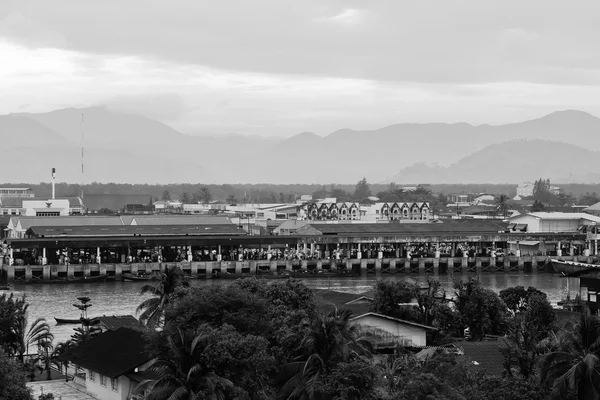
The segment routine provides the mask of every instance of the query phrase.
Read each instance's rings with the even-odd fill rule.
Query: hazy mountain
[[[589,181],[591,175],[600,170],[600,152],[590,150],[574,145],[562,142],[538,140],[518,140],[492,145],[465,157],[448,167],[431,166],[421,163],[403,169],[390,180],[397,182],[458,183],[514,183],[524,181],[532,181],[541,177],[550,179],[555,182],[584,182]]]
[[[474,126],[464,123],[397,124],[374,130],[341,129],[323,137],[307,132],[283,139],[240,135],[195,136],[183,134],[165,124],[142,116],[113,111],[103,106],[81,109],[72,108],[37,114],[16,114],[0,116],[0,139],[4,144],[1,149],[0,168],[11,173],[5,180],[38,182],[48,180],[47,168],[60,165],[59,179],[74,182],[81,181],[80,150],[82,125],[80,116],[84,113],[85,181],[145,182],[268,183],[354,183],[364,176],[371,182],[389,181],[391,177],[398,182],[519,182],[530,172],[535,177],[552,175],[566,179],[596,179],[595,161],[580,162],[591,154],[589,150],[600,150],[600,119],[584,112],[574,111],[556,112],[536,120],[497,126],[484,125]],[[573,145],[536,142],[513,142],[514,139],[549,139],[567,142]],[[579,162],[563,161],[560,157]]]

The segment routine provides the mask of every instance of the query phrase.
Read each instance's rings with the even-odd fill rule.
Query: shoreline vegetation
[[[427,284],[418,286],[408,281],[377,281],[369,293],[368,311],[436,329],[427,329],[427,347],[414,346],[408,341],[394,340],[367,327],[353,323],[354,314],[350,307],[326,301],[322,295],[294,279],[269,282],[253,278],[239,279],[226,286],[190,286],[179,268],[175,267],[149,281],[140,291],[153,296],[139,304],[138,311],[151,361],[146,371],[148,378],[139,385],[136,396],[140,399],[246,399],[251,400],[284,399],[369,399],[398,400],[418,399],[463,400],[470,399],[600,399],[600,320],[586,311],[562,319],[549,304],[546,294],[532,287],[511,287],[496,293],[485,287],[475,278],[455,282],[451,291],[443,288],[438,280],[428,279]],[[31,370],[61,363],[61,355],[100,333],[86,315],[92,299],[83,296],[75,306],[82,311],[83,322],[70,341],[53,346],[51,333],[45,321],[39,320],[27,325],[27,301],[3,293],[0,300],[0,369],[8,378],[0,383],[0,398],[31,399],[24,383],[31,377]],[[479,345],[494,347],[499,354],[495,366],[482,367],[483,360],[459,350]],[[28,348],[38,350],[35,357],[24,357]]]

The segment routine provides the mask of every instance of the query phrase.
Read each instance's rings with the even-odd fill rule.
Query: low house
[[[81,373],[76,373],[75,382],[80,384],[88,393],[100,400],[128,400],[134,392],[140,380],[138,376],[143,372],[145,367],[151,359],[145,347],[145,342],[142,331],[122,327],[115,330],[109,330],[89,340],[65,354],[64,359],[75,365],[77,371],[85,371]]]
[[[436,328],[372,312],[368,312],[350,319],[351,324],[359,325],[367,336],[372,336],[376,346],[381,342],[393,342],[404,346],[417,347],[427,346],[426,335],[427,331],[434,331],[438,329]]]

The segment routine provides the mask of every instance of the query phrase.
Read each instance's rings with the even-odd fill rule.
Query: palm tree
[[[508,204],[509,196],[505,195],[506,194],[502,194],[496,197],[496,203],[498,206],[498,210],[503,216],[505,219],[507,216],[508,208]]]
[[[198,363],[197,359],[207,344],[204,341],[206,334],[195,335],[192,330],[185,330],[178,328],[176,333],[167,337],[168,354],[163,357],[158,357],[152,360],[147,370],[155,373],[158,378],[144,381],[138,386],[138,390],[145,391],[145,400],[194,400],[198,399],[220,400],[225,398],[225,390],[233,386],[232,382],[215,374]]]
[[[281,375],[285,381],[280,394],[281,398],[288,399],[313,399],[318,397],[318,387],[324,376],[340,362],[347,361],[352,357],[371,356],[372,346],[369,341],[359,336],[358,326],[350,324],[351,311],[343,308],[339,309],[335,308],[330,314],[318,313],[311,322],[306,325],[304,335],[298,347],[302,354],[293,362],[286,365],[282,368]]]
[[[180,287],[189,286],[189,283],[185,281],[181,270],[178,266],[164,272],[155,273],[152,280],[158,283],[144,285],[141,289],[141,294],[152,294],[154,297],[144,300],[137,308],[136,312],[141,312],[140,317],[140,321],[150,327],[155,327],[160,326],[165,308],[169,302],[171,295]]]
[[[559,339],[556,350],[546,355],[542,361],[541,370],[541,378],[543,382],[553,383],[553,389],[550,399],[556,399],[565,398],[568,392],[575,392],[578,399],[595,400],[600,399],[600,319],[586,312],[581,315],[580,320],[573,328],[565,330]]]
[[[17,316],[13,330],[16,340],[15,344],[16,348],[16,354],[18,355],[18,359],[22,362],[24,361],[24,355],[28,354],[30,347],[35,345],[40,349],[53,347],[51,343],[54,337],[50,331],[50,327],[45,318],[38,318],[28,328],[28,315],[27,311],[28,305],[26,305],[22,313]]]

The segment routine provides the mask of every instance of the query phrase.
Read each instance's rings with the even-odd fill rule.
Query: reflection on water
[[[89,296],[93,305],[89,310],[89,316],[135,314],[136,306],[146,298],[139,294],[144,282],[108,282],[104,283],[88,283],[61,285],[57,284],[14,285],[15,295],[26,295],[29,305],[30,322],[39,317],[45,317],[49,322],[56,341],[68,340],[73,332],[74,325],[57,325],[53,317],[79,318],[80,312],[72,305],[77,303],[76,297]],[[516,286],[533,286],[545,292],[551,302],[555,303],[566,296],[568,280],[571,293],[578,291],[578,280],[561,278],[556,275],[547,273],[528,274],[522,273],[482,273],[479,278],[484,285],[497,292],[507,287]],[[377,278],[371,275],[366,277],[333,279],[305,279],[305,284],[312,288],[330,288],[334,290],[357,293],[366,291],[371,289]],[[475,274],[441,275],[437,277],[446,289],[451,289],[453,279],[465,279]],[[401,280],[409,278],[421,282],[426,281],[426,276],[414,274],[400,274],[391,276],[383,275],[384,280]],[[232,281],[192,281],[193,285],[228,284]]]

